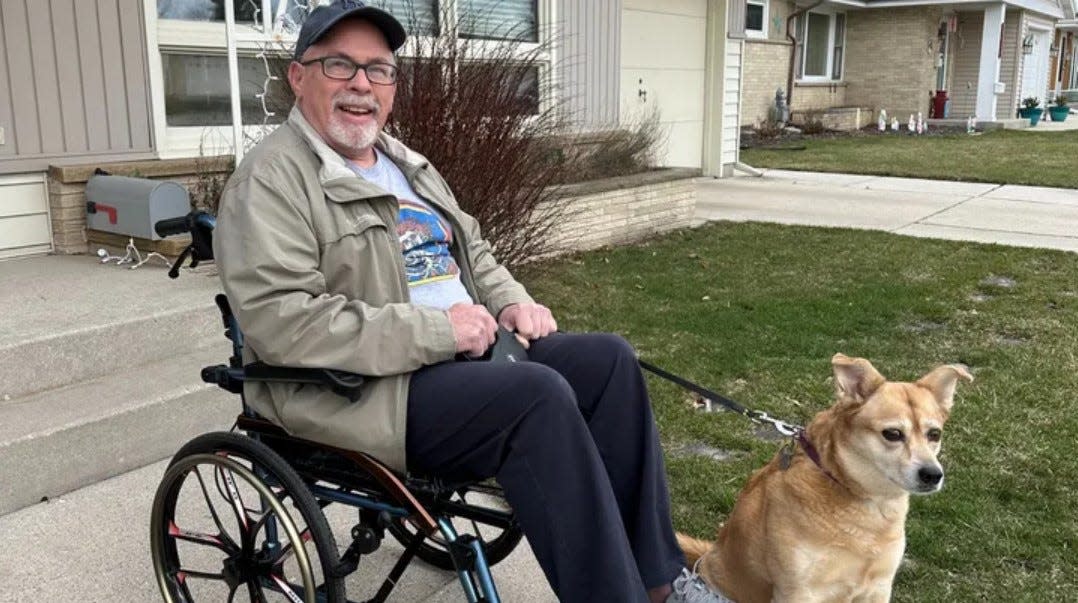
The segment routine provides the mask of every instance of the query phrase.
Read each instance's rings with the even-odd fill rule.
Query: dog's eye
[[[927,431],[926,435],[927,439],[931,442],[939,442],[941,438],[942,433],[940,429],[933,428]]]
[[[887,441],[892,442],[901,442],[904,438],[903,432],[898,429],[891,428],[882,430],[882,435]]]

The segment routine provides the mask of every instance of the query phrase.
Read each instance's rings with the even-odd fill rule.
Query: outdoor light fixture
[[[1031,34],[1029,34],[1024,37],[1022,44],[1023,53],[1026,55],[1029,55],[1033,53],[1034,43],[1034,36]]]

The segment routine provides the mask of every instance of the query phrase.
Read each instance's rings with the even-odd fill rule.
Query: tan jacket
[[[398,204],[395,197],[355,175],[342,158],[320,139],[296,107],[288,120],[250,152],[229,179],[222,196],[213,247],[223,285],[246,339],[245,362],[260,360],[272,365],[333,368],[370,376],[359,401],[352,403],[322,387],[248,383],[244,389],[248,403],[258,412],[297,436],[341,447],[368,452],[397,470],[405,470],[405,435],[409,374],[421,367],[454,358],[455,339],[446,312],[411,304],[397,231]],[[473,297],[495,316],[508,304],[532,301],[524,289],[495,259],[475,220],[459,208],[447,184],[425,158],[383,133],[376,146],[399,166],[417,193],[442,212],[452,226],[455,241],[452,252],[461,269],[462,282]]]

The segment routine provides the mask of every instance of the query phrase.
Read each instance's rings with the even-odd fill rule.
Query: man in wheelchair
[[[343,370],[368,377],[355,403],[323,386],[248,381],[245,391],[248,405],[295,436],[370,454],[395,469],[460,480],[498,479],[554,591],[562,601],[599,602],[718,601],[686,568],[671,526],[664,463],[645,385],[631,345],[614,335],[559,333],[552,313],[533,299],[495,258],[476,221],[461,210],[444,180],[425,158],[381,131],[393,107],[397,69],[394,53],[405,41],[405,30],[389,13],[348,0],[315,9],[300,32],[288,76],[297,100],[286,122],[248,154],[228,182],[220,204],[214,250],[223,285],[245,337],[244,363]],[[479,361],[496,340],[500,328],[521,338],[527,362]]]

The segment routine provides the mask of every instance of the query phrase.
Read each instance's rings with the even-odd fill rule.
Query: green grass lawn
[[[962,362],[971,366],[977,381],[960,385],[943,444],[947,486],[937,495],[913,498],[907,529],[907,561],[898,573],[895,601],[1078,601],[1078,254],[909,238],[874,232],[724,223],[678,233],[642,245],[582,254],[542,264],[524,276],[533,295],[551,306],[563,330],[618,332],[631,341],[644,358],[773,415],[803,423],[832,401],[829,358],[836,352],[866,357],[889,379],[912,381],[940,363]],[[758,437],[748,420],[728,413],[704,414],[689,409],[687,393],[649,376],[671,480],[676,527],[709,539],[751,472],[771,459],[779,444]],[[699,442],[738,453],[736,460],[724,462],[678,453],[679,447]]]
[[[996,183],[1078,188],[1078,131],[1036,133],[998,130],[975,136],[964,135],[942,136],[876,135],[829,139],[809,139],[786,146],[806,146],[805,150],[746,149],[741,152],[741,160],[754,167],[866,174]]]

